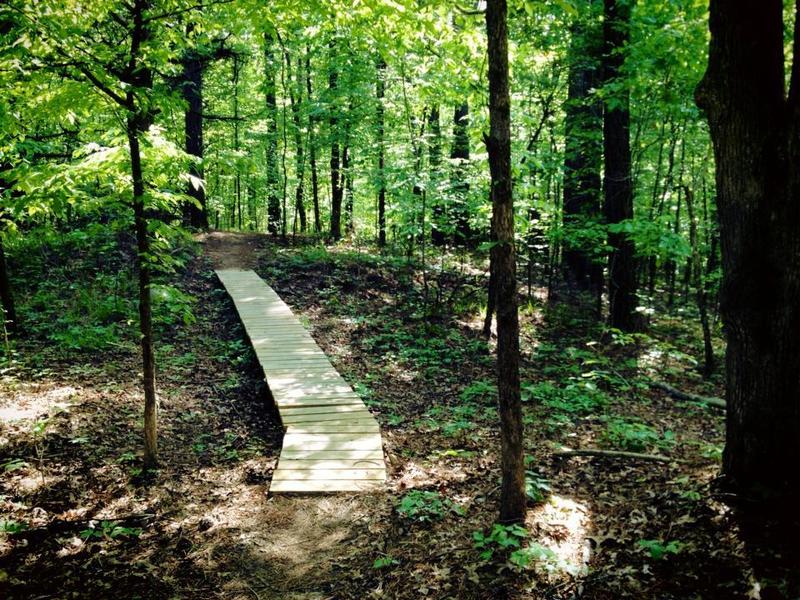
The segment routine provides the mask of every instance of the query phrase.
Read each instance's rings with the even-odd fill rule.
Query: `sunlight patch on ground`
[[[550,549],[556,556],[556,568],[576,575],[587,572],[590,555],[588,539],[591,522],[590,511],[584,504],[563,496],[551,495],[547,501],[529,513],[527,523],[530,531],[537,532],[536,538],[538,542]]]
[[[406,464],[403,470],[396,479],[397,485],[400,489],[407,488],[414,488],[439,485],[445,482],[460,482],[465,480],[466,475],[458,465],[432,466],[423,466],[410,460]]]
[[[69,406],[69,400],[79,391],[70,386],[64,386],[47,389],[40,385],[28,385],[24,391],[18,391],[11,395],[0,395],[0,421],[6,423],[29,420],[33,420],[40,416],[45,415],[56,409],[66,410]]]
[[[664,358],[664,351],[658,348],[650,348],[641,353],[639,357],[638,364],[638,368],[655,368],[660,366]]]

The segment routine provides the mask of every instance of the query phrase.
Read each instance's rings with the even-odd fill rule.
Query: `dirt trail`
[[[196,239],[204,245],[207,254],[211,260],[215,269],[254,269],[257,265],[257,256],[256,251],[266,236],[260,233],[226,232],[214,231],[199,235]]]
[[[390,507],[384,494],[348,494],[266,497],[266,487],[235,485],[224,491],[225,501],[217,504],[211,511],[208,521],[219,524],[220,534],[207,540],[202,555],[215,558],[201,564],[203,569],[218,570],[221,562],[234,575],[222,591],[227,597],[244,599],[252,596],[290,600],[323,600],[333,597],[348,597],[350,585],[339,580],[341,571],[348,568],[367,569],[375,557],[373,524],[389,518]],[[265,246],[266,234],[214,231],[197,237],[215,269],[256,269],[258,265],[258,251]],[[235,533],[236,543],[231,544],[231,535],[222,534],[227,529]]]

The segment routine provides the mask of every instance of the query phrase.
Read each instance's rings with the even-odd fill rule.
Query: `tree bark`
[[[695,296],[702,328],[704,349],[704,359],[702,371],[704,378],[709,378],[715,367],[715,359],[711,336],[711,331],[708,307],[706,281],[703,271],[697,231],[697,224],[694,206],[694,195],[689,187],[685,186],[684,191],[690,227],[691,267],[689,271],[694,277],[694,283],[696,290]]]
[[[183,59],[183,81],[182,90],[183,98],[187,104],[184,121],[185,141],[185,149],[188,154],[197,157],[199,161],[203,160],[203,101],[202,92],[204,63],[202,58],[197,52],[189,52]],[[187,204],[184,214],[184,224],[196,229],[207,230],[209,226],[206,204],[205,188],[201,185],[194,185],[191,181],[186,193],[196,201]],[[190,174],[199,179],[203,180],[203,169],[202,162],[191,164]]]
[[[331,98],[329,108],[329,121],[331,141],[330,167],[331,195],[330,237],[335,241],[341,240],[341,214],[343,195],[342,181],[340,163],[339,130],[338,108],[334,99],[337,94],[338,80],[338,75],[335,64],[331,64],[329,74],[329,91]],[[331,52],[331,62],[335,61],[336,44],[333,40],[329,44]]]
[[[428,189],[429,195],[432,199],[431,234],[431,241],[434,246],[443,246],[446,242],[445,227],[446,229],[445,210],[439,190],[439,178],[441,174],[442,154],[442,142],[439,106],[434,104],[428,118],[428,126],[430,134],[429,157],[429,182]]]
[[[301,233],[305,233],[307,228],[307,220],[304,201],[305,158],[302,137],[301,110],[303,85],[302,84],[300,60],[297,61],[296,84],[296,92],[291,91],[292,82],[291,69],[291,61],[288,51],[285,55],[289,85],[289,91],[294,130],[294,138],[296,151],[295,160],[297,181],[295,195],[295,211],[299,218]]]
[[[455,164],[452,189],[455,195],[452,212],[450,216],[455,225],[454,241],[455,245],[466,246],[471,240],[468,204],[469,185],[466,175],[466,166],[470,158],[470,151],[468,127],[469,123],[469,104],[465,101],[455,107],[454,114],[453,143],[450,157]]]
[[[511,165],[510,103],[506,13],[506,0],[487,0],[486,19],[488,43],[488,65],[490,132],[485,139],[488,152],[491,176],[492,220],[497,242],[492,249],[492,258],[495,268],[497,321],[498,327],[497,362],[498,399],[501,424],[502,454],[502,482],[499,520],[503,523],[524,523],[526,508],[523,450],[523,428],[520,395],[519,362],[519,338]]]
[[[756,7],[743,0],[711,0],[710,9],[711,38],[708,68],[696,92],[698,104],[708,116],[716,160],[717,201],[723,273],[720,306],[727,340],[726,369],[727,428],[722,470],[732,483],[743,490],[763,489],[794,495],[800,493],[800,353],[800,170],[800,29],[795,25],[791,84],[788,97],[785,93],[783,3],[779,0],[765,0]]]
[[[565,133],[563,207],[563,218],[565,226],[579,228],[601,221],[600,211],[602,152],[602,104],[593,94],[593,90],[599,87],[602,43],[600,31],[589,14],[573,23],[571,34],[568,95],[565,111]],[[601,294],[603,279],[602,265],[594,260],[588,252],[592,249],[566,242],[562,258],[567,282],[579,290]],[[586,2],[586,9],[593,13],[591,2]]]
[[[316,234],[320,234],[322,230],[320,211],[318,174],[316,156],[315,125],[318,119],[311,114],[309,117],[309,133],[308,138],[309,162],[311,173],[312,198],[314,221],[314,229]],[[310,103],[312,99],[312,84],[310,51],[307,46],[305,59],[306,75],[307,98]]]
[[[234,55],[232,66],[233,106],[233,140],[234,150],[237,154],[240,146],[239,125],[239,83],[241,68],[238,55]],[[243,225],[241,182],[241,173],[237,163],[234,182],[235,200],[234,207],[234,211],[238,212],[238,229],[242,231]]]
[[[604,153],[605,159],[604,212],[607,223],[613,225],[633,218],[633,194],[631,171],[629,90],[624,82],[621,90],[607,98],[604,114]],[[607,238],[612,249],[609,256],[609,322],[611,326],[624,331],[636,330],[635,310],[637,306],[635,249],[633,241],[625,234],[620,232],[610,233]],[[605,85],[616,82],[622,75],[621,71],[624,61],[624,51],[629,39],[631,0],[604,0],[604,34],[603,76]]]
[[[274,60],[274,37],[268,32],[264,34],[265,48],[265,101],[267,117],[266,179],[267,195],[267,231],[274,235],[278,235],[281,221],[281,207],[278,192],[279,181],[278,164],[278,136],[276,90],[276,70]]]
[[[148,130],[154,118],[149,103],[145,103],[143,108],[136,98],[134,88],[148,90],[152,89],[152,72],[140,63],[141,44],[147,40],[149,33],[144,17],[144,12],[149,6],[149,0],[135,0],[131,9],[132,15],[131,43],[126,80],[132,84],[126,95],[129,112],[126,122],[126,132],[129,146],[132,183],[134,222],[137,244],[136,264],[139,276],[138,281],[140,329],[142,356],[144,399],[144,468],[154,468],[158,463],[157,430],[158,410],[156,392],[152,321],[150,240],[148,230],[148,221],[145,210],[145,185],[141,161],[140,136]]]
[[[345,214],[345,229],[348,235],[354,234],[354,215],[353,192],[351,166],[351,153],[349,143],[349,137],[346,133],[345,142],[342,152],[342,168],[343,190]]]
[[[5,323],[5,330],[10,333],[16,332],[17,326],[17,317],[7,263],[2,237],[0,233],[0,301],[2,301],[3,316]]]
[[[378,145],[378,176],[379,180],[378,197],[378,244],[382,249],[386,244],[386,192],[385,169],[385,110],[384,101],[385,93],[386,63],[382,56],[378,58],[377,67],[376,92],[377,106],[376,110]]]

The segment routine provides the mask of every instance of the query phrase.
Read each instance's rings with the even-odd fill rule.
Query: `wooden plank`
[[[283,451],[287,450],[304,451],[320,450],[335,451],[362,450],[382,450],[382,441],[379,434],[355,434],[349,433],[345,434],[331,433],[309,434],[297,434],[287,433],[284,439]],[[308,438],[312,435],[314,439],[295,440],[286,440],[297,435]],[[336,439],[332,436],[348,436],[348,439]],[[365,436],[355,440],[354,436]]]
[[[314,396],[327,397],[334,395],[346,396],[354,393],[350,387],[346,385],[334,385],[300,385],[277,387],[270,387],[271,392],[276,401]]]
[[[272,395],[276,404],[279,409],[294,407],[303,407],[326,406],[333,404],[352,405],[354,404],[366,406],[358,396],[352,393],[345,395],[344,394],[332,397],[324,394],[293,397],[279,396]]]
[[[295,459],[289,459],[281,456],[279,463],[278,468],[286,468],[292,470],[317,470],[340,469],[385,469],[384,460],[382,456],[375,459],[319,459],[315,460]]]
[[[281,452],[280,459],[295,460],[380,460],[384,460],[382,449],[363,450],[355,449],[340,449],[336,450],[314,449],[300,449],[284,448]]]
[[[271,377],[285,377],[298,372],[313,373],[323,372],[332,370],[334,368],[327,361],[319,360],[298,360],[292,363],[278,363],[267,361],[265,362],[259,361],[263,369],[268,370]]]
[[[373,417],[367,417],[349,418],[345,415],[343,418],[318,421],[304,421],[288,423],[283,423],[288,433],[375,433],[377,430],[373,427],[379,424]],[[343,431],[339,432],[335,431],[336,427],[371,428],[366,431]],[[308,428],[319,428],[321,431],[307,431]]]
[[[315,480],[313,481],[277,481],[270,485],[269,493],[288,493],[307,494],[337,492],[362,492],[378,490],[382,488],[384,482],[380,480],[360,480],[356,481],[348,480]]]
[[[358,425],[351,422],[332,422],[328,421],[316,424],[292,424],[287,426],[289,431],[295,433],[380,433],[380,427],[376,420],[370,421],[357,421]]]
[[[323,390],[335,388],[345,388],[345,391],[353,391],[349,385],[339,374],[332,370],[323,370],[319,371],[306,373],[300,373],[293,375],[271,376],[268,380],[270,387],[294,389],[292,388],[319,389]]]
[[[366,407],[362,400],[353,394],[352,397],[324,398],[309,397],[294,401],[276,402],[280,410],[287,407],[301,407],[324,406],[335,404],[340,404],[364,406]]]
[[[295,336],[291,340],[274,338],[274,337],[260,335],[258,336],[249,336],[252,344],[255,350],[269,350],[273,348],[283,351],[304,351],[313,350],[315,354],[324,355],[324,354],[314,340],[309,336]]]
[[[339,469],[317,470],[296,470],[279,467],[274,472],[272,476],[272,483],[280,481],[305,481],[328,480],[386,480],[386,473],[384,468],[370,469]]]
[[[309,343],[299,344],[289,347],[278,345],[267,340],[259,340],[261,343],[256,342],[252,344],[257,355],[267,360],[274,359],[281,359],[286,360],[301,357],[324,357],[325,355],[316,344]]]
[[[282,407],[280,409],[282,416],[295,416],[319,414],[339,414],[355,412],[361,412],[366,409],[365,405],[363,410],[356,407],[359,405],[335,405],[318,406]]]
[[[304,423],[319,423],[327,421],[363,420],[373,418],[371,413],[364,408],[356,406],[354,411],[348,412],[299,414],[285,415],[280,407],[279,410],[281,413],[281,419],[284,425]]]

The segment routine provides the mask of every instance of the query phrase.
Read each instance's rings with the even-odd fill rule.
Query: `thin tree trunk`
[[[241,66],[239,62],[238,56],[234,55],[232,70],[233,100],[234,132],[234,150],[237,154],[240,148],[239,131],[239,82]],[[235,210],[238,210],[238,229],[242,230],[243,226],[242,207],[241,180],[241,175],[238,163],[236,167],[234,190],[235,188]]]
[[[314,229],[316,234],[321,234],[322,228],[320,210],[318,174],[316,158],[316,149],[315,126],[318,119],[311,114],[309,117],[309,131],[308,138],[309,160],[311,175],[312,198],[314,221]],[[312,100],[312,80],[311,69],[310,50],[307,46],[305,59],[306,75],[307,98],[310,104]]]
[[[329,91],[331,98],[329,121],[331,141],[331,154],[330,161],[331,197],[330,236],[335,241],[340,240],[342,235],[341,228],[341,214],[343,194],[340,166],[339,131],[339,122],[336,105],[332,100],[337,93],[338,77],[336,66],[331,64],[329,74]],[[331,55],[331,61],[335,61],[335,54],[336,46],[333,40],[329,44]]]
[[[694,275],[694,284],[696,288],[696,302],[700,316],[704,346],[704,361],[702,371],[704,377],[708,378],[714,372],[715,360],[711,336],[710,320],[708,315],[706,282],[702,272],[701,257],[697,232],[697,225],[694,207],[694,196],[689,187],[685,186],[684,190],[690,229],[691,262],[692,266],[691,271]]]
[[[278,235],[281,219],[281,207],[278,192],[279,179],[278,166],[278,135],[276,89],[276,72],[274,54],[274,37],[269,33],[264,33],[265,47],[265,101],[267,117],[266,179],[267,195],[267,231],[274,235]]]
[[[384,101],[385,93],[386,63],[382,56],[378,58],[377,69],[376,90],[377,106],[376,112],[377,122],[378,146],[378,175],[379,179],[378,200],[378,244],[382,249],[386,244],[386,192],[385,169],[385,110]]]
[[[613,102],[607,101],[604,114],[605,196],[604,211],[607,223],[612,226],[633,217],[633,194],[631,171],[629,91],[623,81],[623,89],[616,94]],[[609,322],[611,326],[624,331],[634,331],[637,327],[635,310],[637,306],[636,287],[636,264],[634,242],[623,232],[610,232],[608,238],[611,251],[609,257]],[[607,85],[619,79],[624,59],[624,50],[628,44],[631,6],[627,0],[604,0],[605,17],[603,26],[604,38],[604,81]]]
[[[453,186],[454,198],[452,214],[448,216],[455,225],[454,242],[456,246],[466,246],[471,240],[472,235],[470,229],[468,199],[469,185],[465,170],[470,158],[469,134],[468,130],[469,122],[469,104],[465,101],[455,107],[454,114],[453,143],[450,157],[455,164],[453,175]]]
[[[346,132],[345,137],[345,142],[342,153],[342,175],[344,183],[343,188],[345,215],[345,229],[348,235],[352,235],[354,231],[354,213],[353,194],[351,164],[351,155],[349,141],[349,136]]]
[[[281,151],[281,169],[282,173],[281,206],[282,217],[281,224],[281,236],[285,240],[287,236],[289,215],[287,207],[288,181],[287,161],[288,145],[288,129],[289,123],[285,101],[282,106],[281,131],[282,142]],[[280,78],[284,97],[287,97],[290,93],[290,89],[287,83],[287,67],[281,60]]]
[[[291,61],[288,50],[285,54],[288,73],[287,74],[294,130],[294,137],[296,152],[296,172],[297,182],[295,196],[295,211],[299,218],[301,233],[305,233],[307,228],[307,221],[304,200],[304,188],[305,166],[304,150],[302,140],[301,110],[303,89],[300,64],[300,60],[297,61],[296,84],[296,94],[291,91],[292,79],[290,67]]]
[[[9,333],[15,332],[17,328],[17,318],[15,306],[4,247],[2,237],[0,233],[0,297],[4,314],[5,328]]]
[[[126,121],[126,131],[129,147],[132,184],[132,203],[137,244],[136,265],[138,272],[140,335],[142,354],[144,400],[144,466],[149,469],[155,467],[158,461],[157,427],[158,411],[156,391],[152,320],[151,291],[151,256],[147,217],[145,210],[145,185],[142,167],[139,136],[147,131],[154,118],[147,103],[144,108],[135,109],[138,105],[135,89],[152,89],[152,72],[140,64],[139,55],[141,44],[145,42],[149,34],[144,18],[144,12],[150,5],[149,0],[135,0],[131,12],[132,19],[131,42],[127,77],[133,85],[126,93],[126,103],[130,111]]]
[[[510,97],[509,93],[506,0],[488,0],[486,11],[487,24],[490,133],[485,139],[489,157],[493,211],[492,220],[497,242],[491,250],[496,278],[496,296],[498,332],[497,363],[498,398],[501,423],[502,457],[502,477],[499,521],[503,523],[523,523],[525,518],[526,502],[523,451],[523,428],[520,395],[519,362],[519,325],[518,318],[511,164]]]

